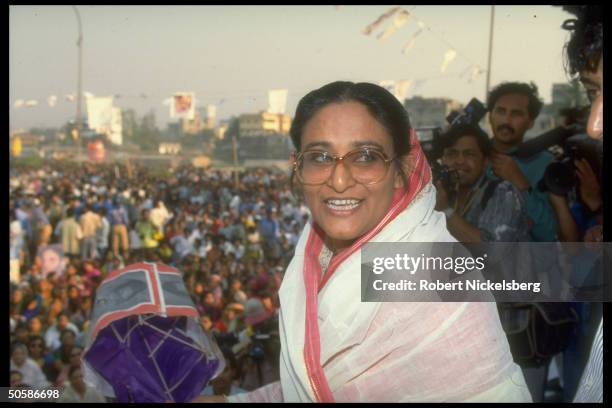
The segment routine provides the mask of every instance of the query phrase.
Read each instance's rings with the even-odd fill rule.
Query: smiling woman
[[[445,227],[444,214],[434,211],[436,189],[432,186],[430,170],[403,106],[384,88],[368,83],[334,82],[309,93],[299,103],[290,135],[298,151],[294,157],[294,178],[311,211],[311,221],[304,229],[280,289],[279,335],[281,339],[280,380],[250,393],[227,397],[229,402],[300,401],[318,402],[343,401],[445,401],[531,401],[521,370],[513,361],[494,303],[389,303],[361,302],[361,247],[367,242],[455,242]]]
[[[396,191],[407,186],[406,167],[411,165],[407,159],[410,148],[409,132],[410,124],[406,111],[390,93],[381,91],[382,87],[366,83],[334,82],[308,94],[300,101],[291,131],[292,141],[299,151],[294,164],[294,173],[300,184],[307,204],[317,225],[325,230],[325,246],[334,253],[349,246],[380,222],[387,212]]]

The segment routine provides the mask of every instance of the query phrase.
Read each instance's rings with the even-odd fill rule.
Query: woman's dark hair
[[[408,113],[396,97],[382,87],[369,83],[356,83],[345,81],[336,81],[310,92],[301,99],[297,107],[290,131],[292,141],[297,151],[301,151],[302,146],[301,142],[303,131],[307,123],[323,108],[332,103],[357,102],[365,106],[370,114],[386,129],[393,142],[394,151],[398,165],[400,158],[410,153],[410,144],[409,131],[411,127]],[[406,182],[406,177],[400,165],[397,166]]]
[[[492,149],[492,145],[489,137],[478,125],[466,124],[461,124],[452,127],[442,135],[441,142],[441,147],[444,149],[452,147],[461,137],[470,136],[475,138],[480,149],[484,156],[488,157]]]
[[[596,70],[603,53],[603,20],[604,12],[601,5],[577,5],[572,6],[563,6],[564,10],[576,16],[576,18],[565,20],[561,27],[571,32],[571,38],[565,45],[564,49],[565,59],[564,63],[566,72],[573,76],[582,71],[586,70],[592,72]]]
[[[537,85],[532,82],[528,83],[512,82],[504,82],[493,89],[490,92],[487,99],[487,108],[490,113],[493,110],[498,99],[505,95],[512,94],[520,94],[528,97],[528,113],[531,120],[534,120],[539,114],[543,106],[543,102],[539,98]]]

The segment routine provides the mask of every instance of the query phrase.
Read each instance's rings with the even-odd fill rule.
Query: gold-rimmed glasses
[[[350,173],[353,179],[359,183],[366,185],[370,185],[380,182],[386,175],[393,159],[388,157],[383,151],[377,149],[366,147],[360,147],[349,152],[342,156],[334,155],[326,151],[314,149],[305,151],[298,154],[294,162],[294,169],[297,177],[300,182],[305,185],[319,185],[325,183],[332,174],[338,162],[341,162]]]

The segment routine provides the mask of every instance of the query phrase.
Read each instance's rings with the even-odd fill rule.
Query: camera
[[[432,174],[433,179],[434,183],[440,183],[446,192],[450,193],[457,191],[457,185],[459,181],[459,176],[457,171],[449,168],[449,167],[434,161],[431,166]]]
[[[584,124],[575,123],[569,126],[560,126],[521,144],[510,156],[527,159],[540,152],[548,149],[553,146],[561,146],[563,150],[562,157],[548,165],[542,178],[538,183],[537,187],[540,192],[551,192],[558,195],[565,195],[575,187],[578,181],[574,161],[580,159],[586,159],[596,175],[600,175],[602,169],[603,145],[600,141],[590,138],[585,132]]]
[[[420,127],[415,129],[417,134],[418,139],[422,149],[430,165],[440,158],[442,154],[441,145],[440,139],[442,130],[440,127],[433,126],[431,127]]]
[[[442,138],[442,129],[439,127],[423,127],[416,130],[423,151],[430,165],[434,184],[440,182],[445,190],[450,193],[455,190],[458,179],[458,173],[452,170],[448,167],[440,163],[438,159],[442,156],[444,145]]]
[[[476,98],[472,98],[465,107],[462,112],[453,111],[446,117],[446,121],[449,123],[450,127],[462,124],[478,125],[487,112],[487,110],[483,103],[482,103]]]
[[[438,162],[443,154],[444,148],[447,147],[447,142],[444,137],[443,129],[439,127],[421,127],[416,130],[423,150],[430,164],[434,183],[441,183],[442,187],[449,193],[453,193],[457,188],[457,184],[459,180],[459,176],[457,172]],[[453,111],[445,118],[448,124],[449,130],[456,126],[467,124],[477,126],[488,110],[477,98],[472,98],[462,111]]]
[[[548,165],[541,180],[538,184],[538,189],[543,192],[548,191],[558,195],[565,195],[577,186],[578,178],[576,174],[575,160],[586,159],[596,175],[600,175],[603,151],[603,146],[600,142],[589,137],[584,133],[579,133],[566,139],[563,148],[563,156],[558,160]]]

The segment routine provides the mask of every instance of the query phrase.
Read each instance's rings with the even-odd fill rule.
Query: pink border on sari
[[[415,166],[408,180],[408,191],[399,190],[395,193],[389,212],[374,228],[359,239],[350,247],[342,251],[332,258],[326,276],[322,279],[322,273],[319,261],[319,255],[324,244],[324,233],[318,226],[313,224],[305,249],[304,272],[304,278],[306,297],[306,307],[304,356],[306,368],[316,401],[321,402],[335,402],[320,361],[320,336],[318,324],[318,294],[341,263],[358,250],[403,211],[414,198],[431,179],[431,171],[417,138],[415,130],[410,129],[410,139],[412,150],[410,154],[414,159]]]

